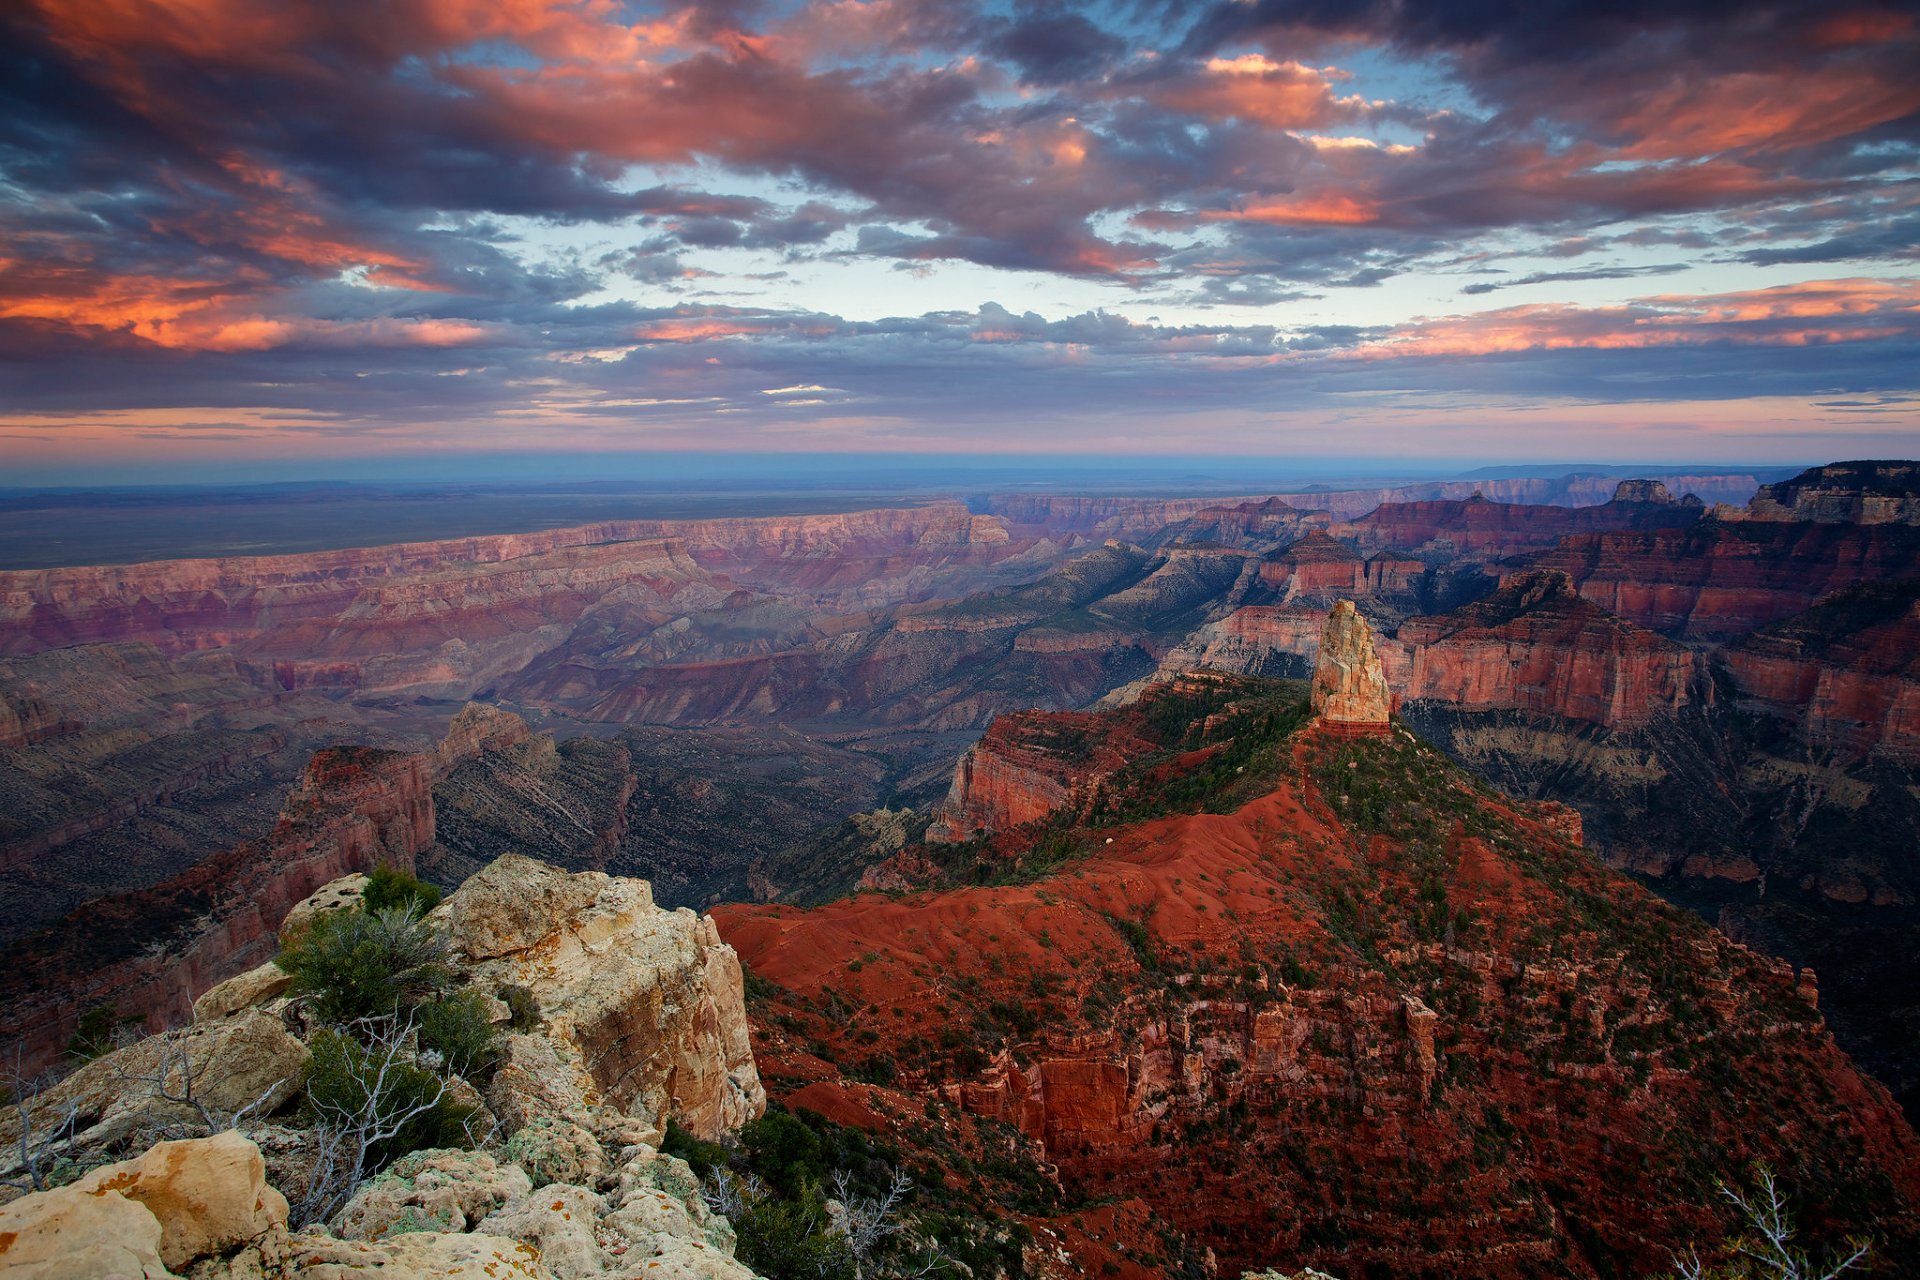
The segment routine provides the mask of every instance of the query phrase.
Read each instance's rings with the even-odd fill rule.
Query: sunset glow
[[[1292,0],[1169,6],[1016,5],[915,0],[651,4],[596,0],[403,0],[369,14],[314,0],[26,0],[0,17],[0,459],[23,475],[82,473],[94,452],[126,447],[172,462],[241,455],[293,463],[392,453],[764,448],[944,452],[1094,451],[1296,453],[1371,451],[1424,454],[1477,414],[1472,456],[1799,459],[1912,451],[1920,374],[1920,28],[1905,5],[1687,4],[1628,17],[1602,4],[1507,21],[1485,6],[1311,5]],[[1616,431],[1501,427],[1520,406]],[[770,387],[830,388],[819,396],[768,396]]]

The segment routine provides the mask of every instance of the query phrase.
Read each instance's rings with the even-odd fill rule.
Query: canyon
[[[195,994],[271,955],[278,915],[328,879],[390,865],[456,888],[506,852],[649,882],[660,903],[708,908],[771,991],[754,1012],[774,1094],[841,1117],[906,1116],[935,1099],[975,1150],[1008,1125],[1083,1195],[1120,1197],[1131,1250],[1164,1228],[1225,1259],[1288,1257],[1343,1268],[1622,1268],[1716,1222],[1698,1203],[1653,1201],[1625,1227],[1589,1223],[1577,1206],[1603,1184],[1548,1173],[1550,1159],[1618,1175],[1589,1116],[1624,1115],[1634,1150],[1661,1150],[1703,1188],[1704,1156],[1661,1146],[1676,1115],[1709,1125],[1697,1061],[1809,1120],[1777,1154],[1868,1142],[1782,1075],[1873,1118],[1920,1107],[1920,969],[1920,695],[1913,666],[1920,556],[1906,464],[1848,462],[1745,494],[1670,477],[1402,491],[1386,504],[1304,493],[1227,500],[1017,496],[828,516],[630,523],[309,555],[0,573],[0,941],[17,982],[0,1034],[49,1063],[85,1011],[108,1007],[155,1028],[190,1017]],[[1467,1164],[1417,1175],[1466,1187],[1445,1212],[1497,1223],[1508,1261],[1417,1237],[1413,1151]],[[920,1043],[880,1007],[837,1029],[875,968],[945,1019],[953,1042]],[[1194,1197],[1291,1196],[1303,1206],[1286,1222],[1198,1221],[1141,1170]],[[1526,1139],[1524,1170],[1479,1168],[1471,1136],[1495,1112]],[[1232,1132],[1282,1175],[1187,1159]],[[915,952],[955,956],[941,982],[895,971]],[[1373,1156],[1334,1149],[1334,1116],[1373,1135]],[[1011,949],[1000,955],[956,922],[979,911]],[[1578,917],[1581,930],[1557,955],[1542,922]],[[1870,1162],[1907,1169],[1898,1124]],[[1317,1191],[1296,1180],[1322,1161],[1339,1172]],[[1567,998],[1592,1022],[1569,1048]],[[1486,1080],[1460,1078],[1473,1058],[1505,1064]]]

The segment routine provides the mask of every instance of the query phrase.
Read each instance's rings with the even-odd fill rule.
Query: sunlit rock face
[[[1360,616],[1351,600],[1341,600],[1329,611],[1314,669],[1311,697],[1313,711],[1324,723],[1346,726],[1385,726],[1389,720],[1392,700],[1366,621]]]
[[[720,942],[709,917],[655,907],[647,881],[590,873],[571,874],[523,856],[506,855],[467,881],[435,914],[448,928],[456,959],[487,988],[515,985],[531,990],[546,1021],[547,1034],[580,1065],[580,1096],[659,1126],[669,1112],[698,1136],[716,1137],[759,1115],[766,1105],[748,1040],[739,961],[732,948]]]

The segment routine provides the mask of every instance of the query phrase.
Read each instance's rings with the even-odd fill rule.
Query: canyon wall
[[[1566,572],[1585,598],[1641,627],[1690,640],[1730,640],[1809,608],[1820,596],[1863,582],[1920,575],[1920,529],[1902,524],[1861,525],[1709,520],[1688,529],[1570,535],[1555,549],[1532,558],[1533,565]]]
[[[1401,625],[1397,638],[1411,656],[1404,697],[1437,701],[1456,710],[1519,709],[1612,727],[1642,723],[1711,695],[1695,654],[1679,644],[1633,626],[1579,596],[1567,575],[1552,570],[1513,574],[1494,595],[1442,617],[1413,618]]]
[[[1807,742],[1853,761],[1872,754],[1908,764],[1920,763],[1920,580],[1867,583],[1830,596],[1808,610],[1749,635],[1723,651],[1721,657],[1743,703],[1789,721]]]
[[[10,974],[11,997],[0,1014],[0,1038],[20,1043],[31,1071],[57,1056],[80,1016],[103,1003],[156,1029],[190,1018],[193,998],[212,985],[273,957],[279,923],[292,906],[332,879],[386,865],[410,872],[435,839],[434,783],[472,754],[519,740],[526,732],[519,718],[476,706],[463,713],[449,742],[436,752],[412,753],[361,747],[331,748],[315,753],[269,834],[215,854],[177,876],[149,888],[92,901],[53,927],[23,939],[0,954]]]

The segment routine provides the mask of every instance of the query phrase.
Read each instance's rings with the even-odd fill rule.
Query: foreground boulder
[[[177,1032],[143,1039],[102,1056],[28,1100],[33,1132],[41,1135],[61,1127],[71,1115],[71,1155],[84,1160],[133,1141],[151,1142],[156,1134],[248,1112],[257,1117],[268,1115],[295,1096],[309,1055],[305,1045],[288,1031],[280,1018],[257,1008]],[[0,1115],[0,1176],[15,1177],[21,1173],[19,1113],[10,1108]],[[179,1101],[190,1093],[193,1103]]]
[[[471,878],[433,914],[449,933],[455,961],[484,990],[524,986],[537,1002],[552,1051],[524,1045],[511,1056],[524,1064],[529,1093],[565,1097],[569,1083],[589,1107],[610,1108],[659,1128],[669,1113],[691,1132],[711,1139],[762,1114],[766,1100],[749,1046],[740,963],[733,949],[720,941],[712,920],[685,909],[667,911],[655,906],[648,882],[593,873],[571,874],[525,857],[508,854]]]
[[[161,1226],[160,1256],[168,1268],[178,1270],[197,1258],[227,1253],[260,1240],[287,1223],[288,1205],[281,1193],[266,1184],[260,1150],[240,1133],[229,1131],[208,1138],[158,1143],[136,1159],[98,1168],[74,1186],[89,1196],[112,1192],[142,1204]]]
[[[114,1191],[88,1192],[74,1185],[32,1194],[0,1208],[0,1270],[11,1280],[63,1280],[78,1276],[110,1276],[138,1280],[157,1280],[170,1275],[160,1255],[163,1228],[148,1208]]]

